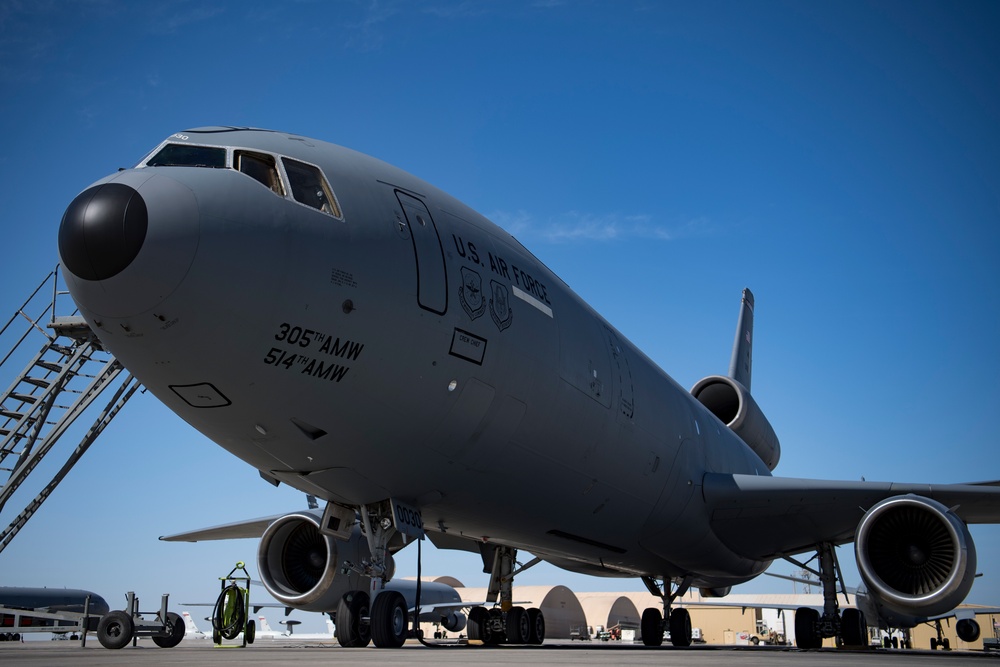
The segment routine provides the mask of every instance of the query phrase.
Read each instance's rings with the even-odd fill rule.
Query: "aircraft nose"
[[[112,182],[90,187],[77,196],[66,210],[60,226],[58,240],[60,253],[65,268],[81,279],[93,281],[104,280],[113,277],[129,266],[138,255],[146,236],[149,221],[146,203],[138,191],[126,184]]]
[[[143,169],[120,172],[87,188],[70,203],[63,217],[58,234],[58,247],[67,285],[81,311],[103,318],[132,318],[156,308],[180,286],[194,262],[200,238],[200,212],[197,198],[189,186],[169,175]],[[137,332],[137,325],[129,323],[129,330]]]

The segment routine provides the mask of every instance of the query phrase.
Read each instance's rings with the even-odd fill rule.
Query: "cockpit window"
[[[313,166],[288,158],[282,158],[284,169],[288,176],[290,188],[294,199],[299,202],[338,218],[342,217],[338,203],[320,170]]]
[[[226,149],[219,147],[201,146],[181,144],[168,144],[146,162],[146,166],[187,166],[217,168],[226,168]]]
[[[270,155],[240,150],[234,152],[234,167],[239,171],[253,178],[280,196],[285,196],[285,191],[277,170],[275,158]]]

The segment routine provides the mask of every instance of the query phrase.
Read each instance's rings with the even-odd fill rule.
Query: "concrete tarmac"
[[[490,647],[455,645],[433,648],[410,641],[400,649],[345,649],[333,642],[297,642],[289,640],[259,640],[249,647],[218,648],[206,639],[190,639],[171,649],[160,649],[147,639],[140,639],[137,646],[114,650],[104,649],[95,638],[89,638],[84,649],[75,641],[0,642],[0,664],[4,667],[67,665],[75,667],[103,667],[107,665],[192,666],[238,665],[245,667],[272,665],[292,665],[296,667],[328,667],[332,665],[471,665],[487,667],[494,665],[595,665],[677,667],[726,667],[817,666],[842,665],[852,667],[924,667],[978,665],[1000,665],[1000,653],[883,650],[857,651],[826,649],[807,651],[782,647],[733,647],[699,646],[683,649],[614,643],[548,642],[539,647]]]

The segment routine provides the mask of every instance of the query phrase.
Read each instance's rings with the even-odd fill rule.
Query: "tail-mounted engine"
[[[904,495],[886,499],[872,507],[863,517],[856,532],[855,551],[860,574],[871,594],[883,605],[892,611],[913,616],[932,616],[949,612],[964,600],[972,586],[976,568],[976,555],[973,541],[964,522],[939,502],[917,495]]]
[[[347,541],[339,541],[320,532],[322,513],[304,511],[287,515],[274,521],[263,534],[258,549],[258,568],[262,582],[270,594],[282,604],[308,611],[326,612],[335,610],[344,594],[352,590],[367,590],[369,583],[353,571],[345,574],[341,571],[346,560],[357,564],[369,556],[368,544],[357,525]]]
[[[774,470],[780,458],[780,445],[774,430],[749,392],[741,383],[732,378],[721,376],[709,376],[698,382],[691,390],[691,394],[711,412],[724,423],[751,448],[770,470]]]

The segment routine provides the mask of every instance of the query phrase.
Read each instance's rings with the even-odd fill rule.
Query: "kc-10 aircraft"
[[[14,614],[4,614],[4,610],[31,611],[56,614],[66,612],[77,614],[88,614],[96,620],[109,612],[109,605],[103,597],[90,591],[78,589],[31,587],[14,587],[0,586],[0,640],[7,639],[10,635],[17,634]],[[59,635],[70,631],[58,629],[64,622],[56,619],[32,617],[28,616],[30,620],[22,619],[22,623],[36,627],[51,627],[53,633]],[[11,628],[15,632],[6,632],[3,628]]]
[[[967,524],[1000,522],[998,483],[947,485],[812,480],[773,477],[781,449],[773,429],[750,393],[754,295],[744,290],[730,371],[683,389],[508,233],[451,196],[400,169],[348,149],[302,136],[250,128],[206,127],[172,134],[134,166],[96,181],[69,204],[59,229],[59,251],[69,290],[99,342],[175,413],[216,443],[253,466],[272,484],[284,483],[325,500],[325,508],[168,539],[261,536],[257,562],[265,587],[282,605],[335,614],[338,640],[346,646],[400,647],[407,636],[407,605],[399,591],[381,591],[394,574],[392,554],[423,534],[439,547],[478,552],[490,577],[488,603],[469,611],[468,637],[484,642],[541,643],[545,616],[514,603],[511,586],[517,573],[542,560],[572,571],[611,577],[639,577],[663,605],[643,611],[640,633],[646,645],[660,645],[665,628],[676,646],[691,642],[690,613],[673,602],[692,587],[716,597],[762,573],[774,559],[813,553],[826,598],[822,612],[804,609],[795,616],[798,644],[807,648],[835,635],[850,645],[864,642],[866,622],[858,614],[840,615],[836,546],[854,541],[859,570],[881,615],[919,617],[950,611],[968,595],[976,570],[976,551]],[[518,564],[518,549],[535,556]]]

